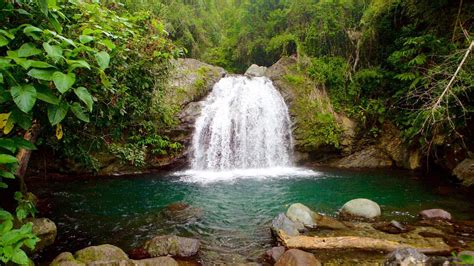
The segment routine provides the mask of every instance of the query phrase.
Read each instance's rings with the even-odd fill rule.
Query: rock
[[[143,248],[134,248],[128,252],[129,258],[136,260],[146,259],[151,257],[149,253]]]
[[[101,261],[115,261],[128,260],[127,254],[121,249],[115,246],[108,244],[104,244],[97,246],[91,246],[80,250],[75,253],[76,260],[86,263]]]
[[[259,77],[264,76],[267,69],[267,67],[261,66],[255,65],[257,64],[252,64],[246,71],[244,75],[250,77]]]
[[[334,219],[317,213],[311,210],[306,206],[300,203],[295,203],[290,206],[287,211],[286,216],[294,222],[301,223],[305,226],[310,228],[314,228],[319,227],[333,229],[343,229],[347,227],[340,222]]]
[[[85,263],[77,261],[76,260],[71,252],[64,252],[60,254],[51,262],[50,266],[83,266],[86,264]]]
[[[174,202],[167,206],[166,209],[167,210],[171,212],[177,212],[182,211],[190,207],[190,205],[186,203],[182,202]]]
[[[465,159],[454,168],[453,173],[458,179],[462,181],[463,185],[467,186],[471,186],[474,185],[474,159],[468,159]]]
[[[290,206],[287,211],[286,214],[287,217],[294,222],[299,222],[308,227],[312,228],[316,227],[314,216],[317,215],[306,206],[300,203],[295,203]]]
[[[342,216],[355,218],[372,219],[379,217],[381,214],[381,210],[379,205],[375,202],[368,199],[358,198],[360,199],[354,199],[344,204],[342,208],[340,209],[340,213]]]
[[[460,252],[459,252],[458,256],[469,256],[474,257],[474,251],[465,250]]]
[[[304,225],[300,222],[295,222],[289,219],[285,214],[281,213],[277,216],[277,217],[273,219],[271,228],[274,233],[278,236],[280,236],[280,231],[282,231],[287,235],[292,236],[296,236],[300,234],[301,233],[299,232],[304,230]]]
[[[416,249],[410,248],[402,248],[394,251],[388,255],[386,261],[385,260],[385,265],[407,265],[405,266],[414,265],[423,265],[428,261],[428,257],[422,253],[418,252]]]
[[[409,226],[407,226],[397,221],[392,220],[391,222],[382,222],[373,224],[372,226],[376,229],[386,233],[393,234],[399,234],[408,232],[414,229]]]
[[[427,209],[429,210],[424,210],[419,213],[419,214],[422,219],[426,219],[451,220],[452,218],[450,213],[444,210],[440,209]]]
[[[156,265],[163,266],[177,266],[179,265],[178,262],[171,257],[165,256],[161,257],[159,257],[146,259],[135,261],[133,261],[135,266],[158,266]]]
[[[322,264],[315,258],[315,256],[311,253],[305,252],[297,249],[291,249],[287,251],[280,257],[280,258],[275,265],[276,266],[318,266]]]
[[[144,249],[153,257],[165,256],[167,255],[183,257],[188,257],[196,255],[199,250],[200,246],[199,240],[171,235],[165,235],[163,236],[157,236],[150,240],[145,243]]]
[[[266,258],[270,263],[274,263],[278,261],[281,256],[285,253],[286,249],[284,246],[280,246],[276,247],[273,247],[269,250],[266,251]]]
[[[348,156],[331,163],[330,165],[335,167],[344,168],[377,168],[392,167],[393,163],[392,159],[382,150],[374,145],[368,147],[363,150],[354,153]]]
[[[35,247],[35,251],[38,251],[49,245],[53,244],[56,238],[57,232],[57,228],[54,222],[47,218],[34,218],[30,220],[33,224],[32,228],[32,232],[40,238],[40,241],[37,243]]]

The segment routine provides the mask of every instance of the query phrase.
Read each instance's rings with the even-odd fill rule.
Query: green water
[[[300,202],[319,212],[334,216],[339,208],[348,200],[361,197],[372,199],[381,205],[384,219],[410,220],[415,218],[419,211],[428,208],[442,208],[448,210],[458,219],[472,219],[474,214],[472,202],[467,196],[455,190],[444,189],[443,195],[437,193],[440,187],[427,183],[406,172],[330,172],[326,171],[303,177],[295,176],[284,178],[256,178],[236,179],[206,183],[196,183],[180,181],[180,176],[152,175],[118,178],[54,182],[43,182],[31,185],[31,190],[47,203],[48,210],[44,215],[55,221],[58,226],[58,238],[55,245],[44,252],[37,260],[47,260],[63,251],[74,251],[86,246],[104,243],[114,244],[127,251],[134,247],[139,247],[152,236],[168,233],[199,238],[203,245],[201,255],[204,261],[255,261],[273,243],[269,227],[271,220],[280,212],[284,212],[291,203]],[[164,211],[166,205],[180,201],[192,206],[184,212],[176,214]]]

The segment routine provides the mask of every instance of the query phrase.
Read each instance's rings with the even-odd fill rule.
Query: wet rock
[[[30,220],[33,224],[32,228],[32,232],[40,238],[40,241],[37,243],[35,247],[35,251],[38,251],[49,245],[53,244],[56,238],[57,232],[57,228],[54,222],[47,218],[34,218]]]
[[[423,219],[432,219],[447,220],[451,220],[452,218],[450,213],[444,210],[440,209],[427,209],[429,210],[424,210],[419,213],[420,217]]]
[[[173,235],[165,235],[163,236],[157,236],[150,240],[146,242],[144,248],[152,257],[167,256],[167,255],[183,257],[188,257],[196,255],[199,250],[200,246],[200,241],[196,239],[181,237]]]
[[[85,263],[77,261],[76,260],[71,252],[64,252],[60,254],[51,262],[50,266],[83,266],[86,264]]]
[[[274,233],[278,236],[280,236],[280,231],[283,231],[286,235],[291,236],[297,236],[301,233],[299,232],[304,230],[304,225],[300,222],[295,222],[289,219],[285,214],[281,213],[272,221],[272,225],[271,228]]]
[[[284,246],[280,246],[276,247],[272,247],[270,250],[267,250],[265,255],[268,262],[273,263],[277,262],[280,257],[285,253],[286,249]]]
[[[297,249],[291,249],[287,251],[279,258],[279,259],[275,265],[276,266],[318,266],[322,264],[315,258],[315,256],[311,253],[305,252]]]
[[[135,261],[133,261],[134,265],[139,266],[158,266],[156,265],[163,266],[177,266],[179,265],[177,261],[172,258],[167,256],[162,256],[164,257],[159,257],[146,259]]]
[[[331,166],[342,168],[379,168],[392,167],[393,163],[392,159],[381,149],[375,146],[370,146],[362,150],[354,153],[348,156],[331,163]]]
[[[143,248],[134,248],[128,252],[128,254],[131,259],[138,260],[149,258],[151,257],[149,253]]]
[[[368,199],[360,198],[358,199],[354,199],[344,204],[340,210],[340,214],[344,217],[348,218],[352,218],[373,219],[379,217],[381,214],[381,210],[379,205],[375,202]]]
[[[394,251],[388,255],[386,261],[385,260],[385,265],[404,265],[408,266],[415,265],[423,265],[428,261],[428,257],[425,255],[412,248],[402,248]]]
[[[78,261],[86,263],[102,261],[115,261],[128,260],[127,254],[121,249],[115,246],[108,244],[96,246],[91,246],[80,250],[75,253],[75,257]]]
[[[466,158],[468,159],[465,159],[460,163],[453,169],[453,173],[458,179],[462,181],[465,186],[470,186],[474,185],[474,159]]]
[[[373,227],[378,230],[384,232],[391,234],[396,234],[405,233],[410,231],[414,229],[413,228],[409,226],[403,224],[397,221],[393,220],[390,222],[382,222],[373,224]]]
[[[257,64],[252,64],[246,71],[244,75],[250,77],[259,77],[264,76],[267,69],[267,67],[261,66],[255,65]]]
[[[305,226],[311,228],[316,228],[316,227],[332,229],[343,229],[347,227],[340,222],[334,219],[317,213],[311,210],[306,206],[300,203],[295,203],[290,206],[287,211],[286,216],[292,221],[301,223]]]
[[[182,211],[190,207],[190,205],[186,203],[182,202],[174,202],[166,207],[166,210],[173,212],[177,212]]]
[[[288,209],[286,213],[286,216],[291,220],[295,222],[299,222],[308,227],[312,228],[316,227],[314,216],[318,214],[315,213],[306,206],[300,203],[296,203],[291,205]]]

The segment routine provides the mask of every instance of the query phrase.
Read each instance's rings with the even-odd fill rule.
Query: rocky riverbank
[[[275,241],[273,246],[256,261],[249,261],[246,265],[286,265],[359,264],[374,263],[378,264],[399,265],[404,263],[442,265],[449,263],[472,262],[474,246],[474,221],[458,221],[449,212],[439,209],[422,210],[419,214],[419,219],[410,223],[384,219],[384,211],[377,203],[367,199],[353,199],[342,206],[338,213],[333,216],[319,213],[300,203],[291,204],[285,213],[278,214],[270,225]],[[79,265],[211,265],[212,261],[202,261],[201,245],[198,234],[192,238],[173,235],[158,235],[142,243],[141,247],[130,250],[128,254],[119,247],[107,244],[92,246],[76,251],[67,251],[57,255],[50,265],[54,266]],[[197,209],[182,203],[175,203],[166,208],[167,211],[176,213],[189,209]],[[49,233],[39,234],[43,241],[51,241],[51,236],[56,234],[55,230],[42,230]],[[46,224],[41,219],[37,224]]]

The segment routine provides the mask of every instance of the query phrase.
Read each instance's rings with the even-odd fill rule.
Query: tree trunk
[[[15,175],[19,178],[20,182],[20,189],[23,194],[26,194],[27,190],[27,188],[26,183],[24,179],[27,169],[32,150],[23,149],[23,148],[18,151],[18,152],[16,157],[18,161],[19,165]],[[28,141],[34,144],[36,142],[38,135],[40,127],[38,123],[34,122],[31,128],[24,134],[23,138]]]

